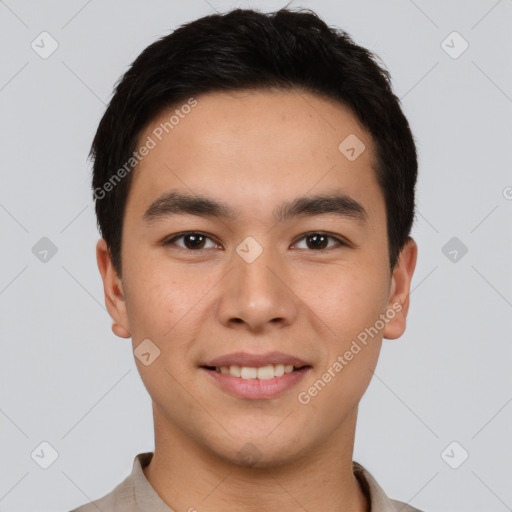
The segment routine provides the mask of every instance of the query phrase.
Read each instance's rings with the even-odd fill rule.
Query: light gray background
[[[512,511],[511,462],[512,387],[511,382],[512,345],[512,199],[511,146],[512,90],[512,1],[296,1],[291,6],[311,7],[330,24],[347,30],[356,42],[376,52],[388,68],[416,139],[419,153],[418,220],[412,233],[420,247],[407,330],[400,340],[385,341],[375,377],[361,404],[354,458],[370,470],[389,495],[427,511]],[[234,2],[217,0],[163,1],[57,1],[35,2],[8,0],[0,3],[0,43],[2,50],[0,76],[0,167],[1,171],[0,216],[2,243],[0,274],[1,347],[0,368],[0,511],[65,511],[107,493],[131,471],[134,454],[154,449],[150,399],[139,377],[130,348],[131,343],[112,334],[94,254],[97,234],[90,188],[90,164],[85,157],[115,82],[144,47],[188,20],[236,6]],[[43,30],[49,32],[60,46],[48,59],[42,59],[30,46]],[[47,470],[41,468],[30,456],[43,440],[51,444],[60,456]],[[469,43],[469,48],[454,60],[440,45],[455,30]],[[46,236],[57,246],[57,253],[44,264],[32,253],[32,246]],[[469,252],[453,263],[441,249],[454,236],[466,245]],[[452,465],[466,449],[470,457],[457,469],[451,469],[440,454],[454,440],[461,446],[447,452]],[[238,6],[273,10],[285,5],[286,1],[238,2]],[[460,40],[448,40],[452,53],[462,48]]]

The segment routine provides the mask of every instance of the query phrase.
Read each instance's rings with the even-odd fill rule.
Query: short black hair
[[[401,109],[399,98],[392,92],[390,73],[376,62],[377,57],[370,51],[356,44],[345,31],[329,26],[310,9],[291,10],[285,7],[275,12],[265,13],[250,9],[235,9],[223,14],[209,15],[185,24],[145,48],[115,86],[113,96],[100,122],[88,156],[93,160],[92,186],[99,231],[107,243],[115,270],[121,276],[121,238],[125,206],[133,174],[130,170],[137,166],[134,154],[140,133],[163,111],[205,93],[242,90],[303,90],[338,102],[349,108],[371,135],[375,147],[376,177],[385,199],[390,269],[394,268],[400,251],[409,238],[415,212],[415,187],[417,176],[417,158],[414,140],[408,122]]]

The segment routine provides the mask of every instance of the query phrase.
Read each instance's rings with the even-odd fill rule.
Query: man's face
[[[174,110],[161,113],[139,137],[142,145],[150,135],[156,143],[136,168],[126,206],[122,237],[122,275],[120,298],[109,308],[113,317],[131,334],[134,350],[144,340],[151,340],[148,351],[159,349],[159,356],[147,365],[135,358],[142,379],[153,401],[156,430],[178,436],[226,460],[269,465],[294,459],[334,439],[346,437],[355,424],[357,405],[369,383],[378,359],[382,337],[398,337],[403,332],[405,311],[389,313],[398,299],[404,301],[412,270],[397,282],[389,269],[385,203],[373,169],[375,149],[369,136],[347,108],[306,92],[245,92],[213,93],[197,97],[197,104],[159,141],[154,131],[172,115]],[[143,217],[154,201],[171,192],[193,198],[205,197],[229,207],[232,217],[178,212],[175,206],[162,203]],[[343,195],[352,201],[324,201],[328,213],[319,211],[320,202],[298,213],[292,209],[286,216],[282,205],[303,197]],[[297,369],[283,375],[279,365],[261,371],[262,380],[255,380],[255,370],[215,370],[216,359],[227,357],[219,366],[246,366],[252,368],[292,362]]]

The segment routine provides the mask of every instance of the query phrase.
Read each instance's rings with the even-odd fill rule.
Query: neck
[[[299,510],[322,510],[326,512],[365,512],[369,509],[368,502],[352,470],[352,458],[357,412],[356,408],[334,434],[321,445],[312,447],[310,452],[290,462],[278,464],[263,468],[242,467],[211,452],[162,420],[162,416],[155,413],[155,450],[150,464],[143,469],[146,478],[164,502],[176,512],[206,509],[210,512],[219,512],[230,509],[248,512],[277,509],[281,512],[295,512]]]

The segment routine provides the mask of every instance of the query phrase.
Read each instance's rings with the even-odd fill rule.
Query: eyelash
[[[175,243],[175,241],[188,235],[200,235],[207,238],[216,243],[212,238],[205,233],[197,231],[188,231],[173,236],[170,238],[165,240],[161,245],[169,246]],[[298,241],[302,240],[307,237],[313,235],[322,235],[334,240],[342,247],[347,247],[350,245],[343,240],[339,238],[324,232],[318,231],[313,231],[303,234],[298,240]],[[178,251],[193,252],[200,252],[208,249],[190,249],[178,246],[176,246]],[[311,249],[311,251],[318,252],[325,252],[336,247],[331,246],[323,249]]]

